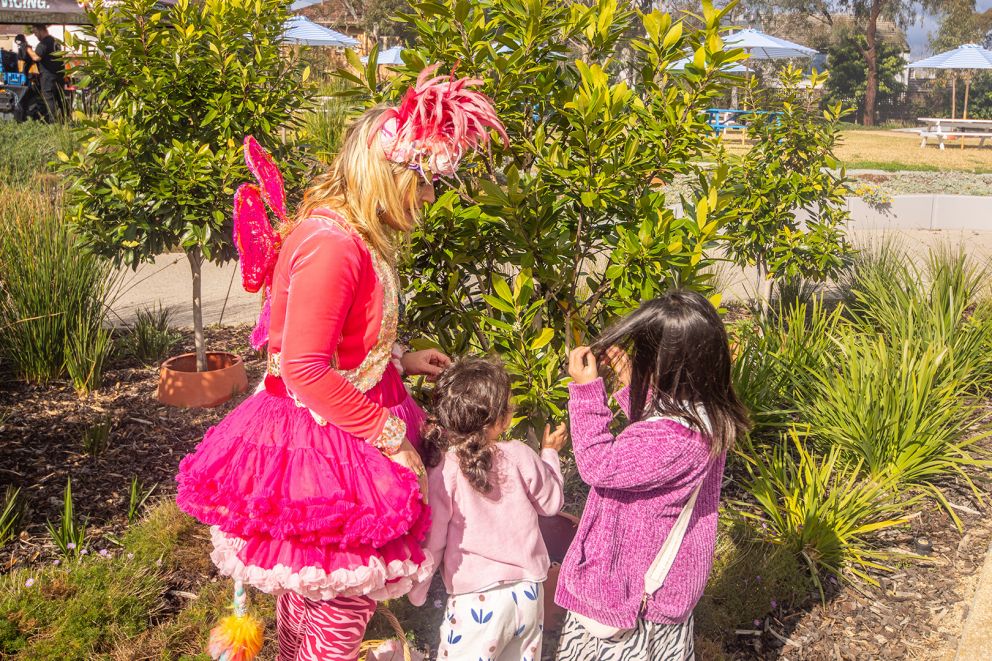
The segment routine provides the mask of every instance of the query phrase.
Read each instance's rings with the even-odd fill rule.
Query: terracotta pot
[[[248,387],[247,375],[241,358],[234,354],[223,352],[208,352],[206,356],[207,362],[207,371],[196,372],[196,357],[194,353],[180,355],[167,360],[161,365],[158,392],[158,399],[168,405],[186,408],[204,408],[215,407],[228,401],[236,394],[246,391]]]
[[[554,598],[561,564],[573,540],[578,529],[579,519],[571,514],[560,513],[553,517],[541,517],[539,521],[541,532],[552,563],[548,573],[548,577],[544,584],[544,622],[545,630],[559,631],[563,625],[566,611],[554,603]]]

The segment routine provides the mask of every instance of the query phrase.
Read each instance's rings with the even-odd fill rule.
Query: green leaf
[[[530,345],[530,349],[535,351],[541,349],[551,342],[555,334],[553,328],[544,328],[539,336],[532,341]]]

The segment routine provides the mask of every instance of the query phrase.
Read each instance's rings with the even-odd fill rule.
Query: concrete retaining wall
[[[902,195],[893,197],[892,203],[882,210],[871,207],[860,198],[848,198],[848,207],[851,213],[850,229],[855,230],[959,230],[992,231],[992,197],[948,195]]]

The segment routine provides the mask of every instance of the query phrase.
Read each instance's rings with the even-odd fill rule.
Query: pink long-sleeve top
[[[702,483],[690,523],[673,566],[662,588],[648,600],[643,616],[646,621],[671,624],[686,621],[702,594],[712,566],[725,454],[711,458],[709,438],[673,420],[659,418],[632,423],[616,436],[609,430],[613,419],[602,378],[585,385],[571,383],[569,407],[571,437],[579,475],[591,488],[575,540],[568,551],[560,573],[555,600],[562,607],[616,628],[630,628],[636,625],[644,590],[644,576],[695,487]],[[617,392],[617,399],[625,413],[629,413],[629,390]]]
[[[563,505],[563,484],[558,453],[547,448],[539,455],[519,440],[499,443],[491,479],[492,491],[485,495],[474,488],[462,472],[454,453],[445,453],[440,464],[429,471],[429,501],[432,511],[432,525],[426,541],[426,553],[439,565],[443,565],[442,576],[448,593],[454,595],[472,593],[519,581],[544,582],[550,565],[549,556],[538,526],[538,517],[556,515]],[[409,592],[409,601],[418,606],[424,604],[430,584],[428,579]]]
[[[358,368],[377,344],[384,319],[385,287],[376,270],[377,264],[365,241],[346,225],[345,221],[329,210],[318,210],[314,215],[300,223],[284,241],[274,272],[271,300],[270,353],[279,356],[279,370],[287,388],[304,405],[314,413],[345,431],[365,439],[374,439],[381,433],[389,415],[388,410],[361,391],[340,372]]]

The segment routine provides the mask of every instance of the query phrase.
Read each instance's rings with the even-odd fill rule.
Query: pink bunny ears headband
[[[509,139],[490,99],[472,88],[481,85],[483,81],[469,78],[455,79],[453,75],[431,77],[439,65],[435,64],[424,69],[418,77],[416,84],[407,91],[400,105],[385,111],[373,127],[370,142],[378,135],[387,158],[393,162],[406,165],[422,173],[428,170],[435,175],[453,177],[465,152],[487,144],[490,139],[490,129],[495,130],[506,143]]]

